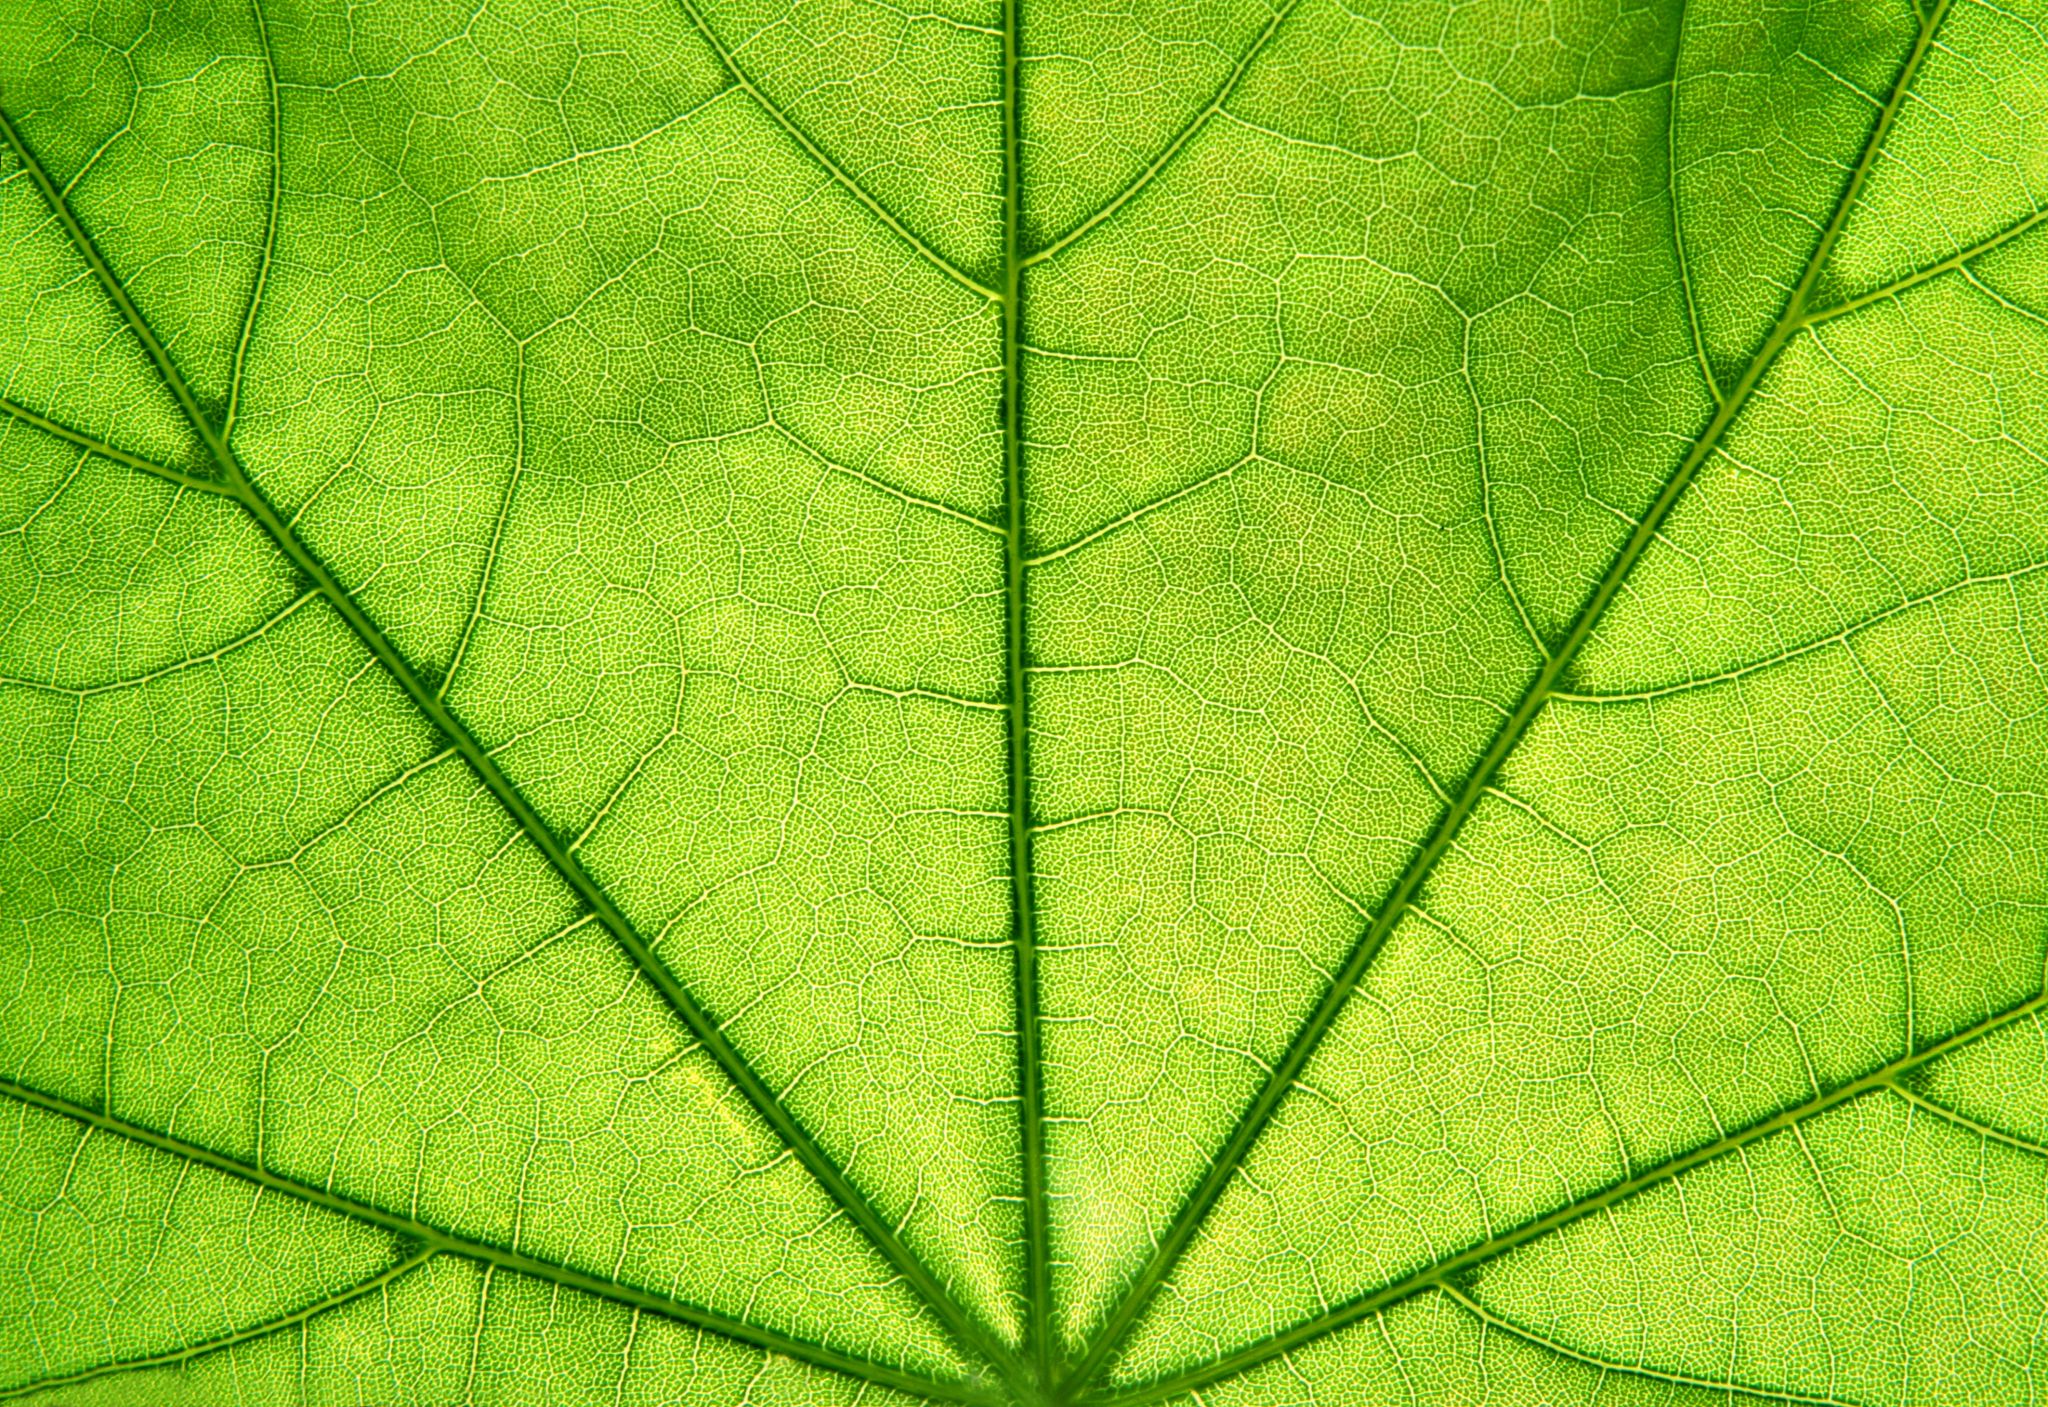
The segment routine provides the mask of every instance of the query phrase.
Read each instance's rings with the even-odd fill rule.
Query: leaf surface
[[[1979,0],[1398,5],[761,4],[651,0],[597,7],[36,2],[0,24],[0,1124],[0,1394],[43,1403],[233,1402],[1691,1403],[2031,1402],[2048,1245],[2048,671],[2048,14]]]

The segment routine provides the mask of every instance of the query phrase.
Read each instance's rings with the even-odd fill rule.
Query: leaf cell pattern
[[[2012,0],[1523,0],[816,3],[30,0],[0,30],[0,1398],[86,1403],[959,1403],[990,1407],[2033,1402],[2048,1361],[2048,233],[2048,9]]]

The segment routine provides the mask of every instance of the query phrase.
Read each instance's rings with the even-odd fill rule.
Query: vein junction
[[[311,586],[288,610],[316,596],[324,598],[644,976],[740,1093],[985,1374],[949,1383],[862,1359],[527,1254],[327,1193],[114,1117],[27,1086],[0,1082],[9,1097],[391,1232],[411,1248],[387,1275],[403,1275],[442,1253],[541,1278],[882,1385],[945,1401],[1149,1402],[1218,1382],[1433,1288],[1463,1297],[1462,1277],[1493,1258],[1853,1099],[1884,1093],[1907,1072],[2040,1009],[2038,997],[1927,1047],[1486,1240],[1292,1329],[1152,1384],[1104,1386],[1119,1353],[1306,1072],[1347,1002],[1485,797],[1548,703],[1621,701],[1568,687],[1579,654],[1696,475],[1712,461],[1781,353],[1802,333],[1915,288],[2031,230],[2039,214],[1936,264],[1832,307],[1810,306],[1846,221],[1947,8],[1929,14],[1786,308],[1691,445],[1459,787],[1443,788],[1419,756],[1414,763],[1446,805],[1387,895],[1365,911],[1364,929],[1139,1271],[1073,1362],[1065,1362],[1053,1305],[1054,1257],[1048,1176],[1035,837],[1146,812],[1123,804],[1060,822],[1034,810],[1032,676],[1069,668],[1036,661],[1027,628],[1032,576],[1140,535],[1153,515],[1264,461],[1254,453],[1192,484],[1167,489],[1046,551],[1033,546],[1027,517],[1026,270],[1060,271],[1054,260],[1087,252],[1086,237],[1156,184],[1224,106],[1290,13],[1276,11],[1211,101],[1125,191],[1038,251],[1025,244],[1019,0],[1004,9],[1004,245],[998,274],[986,283],[935,252],[790,119],[686,0],[686,10],[731,76],[835,182],[949,280],[992,305],[1002,330],[1002,507],[994,518],[896,490],[904,506],[952,517],[999,541],[1003,558],[1002,697],[992,701],[918,688],[849,684],[847,688],[894,699],[929,698],[1000,716],[1007,750],[1005,810],[985,814],[1006,823],[1018,1042],[1026,1319],[1021,1352],[966,1308],[788,1108],[785,1095],[752,1069],[720,1018],[706,1010],[578,857],[585,835],[564,841],[450,704],[448,681],[428,681],[269,500],[230,447],[228,425],[213,426],[150,325],[11,124],[0,130],[161,376],[214,463],[212,477],[163,466],[7,400],[0,409],[24,424],[184,489],[227,498],[247,512]],[[1964,583],[2010,583],[2037,569],[2029,567]],[[1784,658],[1843,643],[1847,632],[1789,651]],[[1938,600],[1959,586],[1912,599],[1912,608]],[[343,1298],[387,1283],[381,1276]],[[883,488],[866,470],[845,471]]]

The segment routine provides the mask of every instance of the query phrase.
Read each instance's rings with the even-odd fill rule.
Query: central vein
[[[1055,1357],[1052,1328],[1037,935],[1033,885],[1027,672],[1026,601],[1027,552],[1024,485],[1021,332],[1023,272],[1019,56],[1020,0],[1004,0],[1002,32],[1002,262],[998,304],[1001,327],[1002,382],[999,403],[1003,447],[1005,671],[1012,933],[1017,999],[1021,1184],[1024,1242],[1025,1348],[1043,1388],[1053,1387]]]

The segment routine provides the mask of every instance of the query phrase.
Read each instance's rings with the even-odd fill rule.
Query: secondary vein
[[[1810,1407],[1859,1407],[1842,1399],[1784,1392],[1747,1386],[1733,1381],[1721,1381],[1629,1365],[1586,1354],[1497,1316],[1452,1284],[1441,1285],[1442,1293],[1489,1327],[1551,1355],[1574,1360],[1605,1373],[1612,1373],[1685,1388],[1695,1388]]]
[[[232,496],[231,488],[221,482],[169,467],[130,453],[77,429],[49,419],[5,397],[0,397],[0,413],[14,418],[89,452],[181,487],[219,496]]]
[[[763,1120],[969,1355],[984,1360],[1015,1385],[1031,1382],[1014,1355],[960,1304],[793,1114],[727,1036],[723,1028],[671,972],[644,937],[481,743],[268,500],[201,406],[178,367],[10,118],[0,109],[0,138],[23,164],[72,243],[135,336],[216,465],[223,486],[333,608],[403,692],[461,756],[480,781],[624,951]]]
[[[1855,1099],[1881,1091],[1904,1094],[1901,1079],[1929,1063],[2048,1008],[2048,993],[2038,994],[1919,1051],[1912,1052],[1799,1104],[1763,1117],[1712,1142],[1660,1162],[1612,1185],[1480,1242],[1390,1284],[1353,1299],[1317,1317],[1228,1354],[1172,1376],[1087,1398],[1088,1407],[1139,1407],[1180,1395],[1244,1372],[1427,1291],[1448,1286],[1500,1256],[1774,1134],[1792,1128]]]
[[[295,1311],[207,1341],[144,1357],[112,1361],[70,1373],[33,1380],[0,1391],[0,1400],[23,1397],[108,1376],[181,1364],[298,1326],[326,1312],[388,1287],[440,1253],[429,1247],[401,1259],[377,1275],[326,1296]]]
[[[1297,0],[1283,0],[1211,98],[1129,184],[1071,229],[1021,260],[1027,267],[1053,258],[1114,215],[1154,181],[1225,105],[1251,66],[1281,27]]]
[[[766,94],[758,87],[709,24],[692,0],[678,0],[678,4],[732,81],[835,182],[941,273],[967,290],[992,301],[1000,298],[1000,291],[986,287],[924,241],[847,172]]]
[[[1067,1400],[1080,1393],[1105,1367],[1179,1261],[1337,1019],[1347,1001],[1511,755],[1536,721],[1638,560],[1643,556],[1702,465],[1709,460],[1780,353],[1805,325],[1808,301],[1951,1],[1943,0],[1926,16],[1802,274],[1774,327],[1618,551],[1553,654],[1545,661],[1472,770],[1464,786],[1400,876],[1210,1164],[1092,1340],[1065,1387]]]
[[[979,1406],[994,1402],[990,1391],[972,1383],[947,1382],[885,1365],[533,1255],[472,1238],[320,1188],[12,1080],[0,1079],[0,1095],[221,1173],[398,1236],[420,1252],[449,1254],[557,1284],[853,1377],[930,1398]]]

